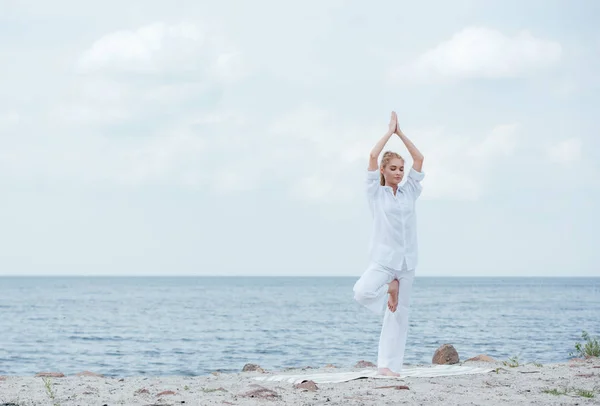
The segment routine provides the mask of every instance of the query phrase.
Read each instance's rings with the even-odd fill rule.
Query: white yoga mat
[[[294,384],[309,380],[319,383],[339,383],[364,378],[389,379],[400,380],[406,377],[428,377],[451,376],[473,374],[481,374],[493,371],[495,369],[471,366],[436,365],[431,367],[405,367],[401,372],[401,376],[397,377],[378,375],[376,369],[366,369],[361,371],[339,372],[327,372],[317,373],[269,375],[256,377],[254,379],[260,381],[269,381],[288,382]]]

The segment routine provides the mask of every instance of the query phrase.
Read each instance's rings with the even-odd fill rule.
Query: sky
[[[219,275],[360,276],[367,267],[371,222],[363,186],[369,151],[386,131],[391,109],[397,111],[402,130],[425,155],[423,193],[417,205],[419,249],[417,276],[600,276],[600,150],[598,113],[600,106],[600,30],[597,24],[600,2],[592,0],[414,1],[302,0],[145,1],[0,0],[0,275]],[[387,147],[410,159],[399,138],[393,137]]]

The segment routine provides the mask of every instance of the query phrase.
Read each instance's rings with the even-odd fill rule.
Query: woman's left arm
[[[399,127],[399,124],[397,124],[395,133],[398,135],[403,142],[411,156],[413,160],[413,168],[418,172],[422,172],[422,168],[424,157],[420,151],[416,147],[401,130]]]
[[[412,198],[416,200],[421,195],[422,189],[421,181],[423,180],[424,174],[422,171],[423,162],[424,158],[422,154],[408,138],[404,134],[397,125],[395,133],[400,137],[410,154],[413,160],[412,168],[408,171],[407,180],[403,187],[403,189],[411,194]]]

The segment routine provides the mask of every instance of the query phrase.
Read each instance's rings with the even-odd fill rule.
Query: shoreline
[[[305,383],[297,385],[282,381],[256,381],[255,377],[283,374],[304,374],[351,372],[377,369],[362,360],[353,368],[338,368],[331,366],[316,368],[311,367],[266,371],[255,365],[246,365],[246,372],[230,373],[213,373],[207,376],[165,376],[105,377],[89,372],[63,376],[56,373],[45,376],[0,376],[0,406],[58,405],[62,406],[89,405],[190,405],[219,404],[232,405],[279,404],[373,405],[402,403],[436,405],[553,404],[592,405],[600,402],[600,358],[592,357],[587,359],[575,359],[561,363],[510,365],[505,361],[463,361],[455,365],[491,368],[492,372],[478,374],[429,377],[404,377],[400,379],[359,379],[338,383]],[[418,368],[433,368],[432,364],[418,364]]]

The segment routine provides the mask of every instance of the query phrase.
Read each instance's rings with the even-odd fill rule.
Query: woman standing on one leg
[[[367,175],[366,188],[370,210],[374,221],[369,253],[371,264],[354,286],[354,296],[357,301],[375,313],[384,314],[378,352],[378,366],[380,374],[397,376],[402,369],[408,328],[408,318],[411,290],[417,264],[417,245],[415,205],[422,189],[420,182],[425,177],[422,172],[423,156],[399,128],[396,113],[392,112],[388,131],[371,151]],[[400,137],[413,159],[413,166],[408,171],[407,179],[403,186],[399,186],[405,174],[403,158],[399,154],[389,151],[385,152],[379,167],[378,158],[389,139],[395,133]]]

